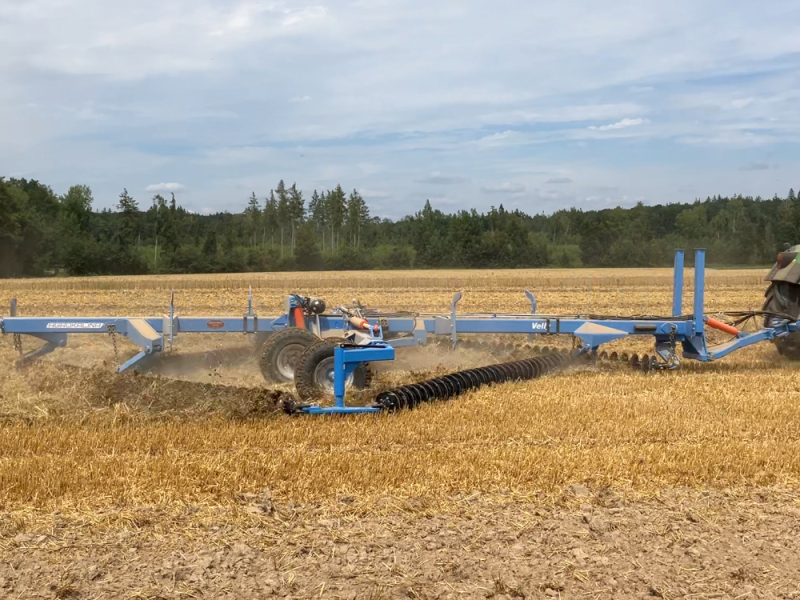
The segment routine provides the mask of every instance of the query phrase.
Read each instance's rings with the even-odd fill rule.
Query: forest
[[[242,198],[240,211],[201,215],[181,208],[173,194],[169,199],[159,194],[140,203],[124,189],[119,195],[114,210],[94,210],[91,188],[76,184],[61,196],[40,181],[0,177],[0,277],[120,274],[238,272],[258,271],[441,268],[640,267],[671,265],[674,248],[706,247],[711,265],[770,265],[784,243],[800,243],[800,202],[792,188],[785,197],[712,197],[687,203],[594,210],[563,209],[551,214],[530,214],[497,206],[484,213],[472,209],[446,214],[426,202],[418,212],[395,221],[373,215],[359,191],[345,192],[342,186],[306,195],[295,186],[281,182],[265,197]]]

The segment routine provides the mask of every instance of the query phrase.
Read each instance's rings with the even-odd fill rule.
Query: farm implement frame
[[[136,368],[145,369],[149,360],[173,345],[177,336],[192,333],[238,333],[266,337],[261,358],[262,373],[277,383],[294,382],[302,400],[311,400],[322,391],[333,392],[334,405],[294,404],[291,411],[314,414],[382,411],[387,408],[412,407],[425,400],[450,397],[483,384],[536,377],[579,357],[591,359],[604,344],[632,336],[653,336],[655,355],[645,358],[645,370],[678,368],[681,358],[710,362],[758,342],[783,339],[798,331],[798,319],[781,312],[750,311],[725,313],[728,323],[707,316],[704,311],[705,277],[705,250],[699,249],[694,252],[694,292],[692,313],[683,314],[684,251],[675,252],[671,316],[548,315],[536,313],[536,297],[529,291],[525,292],[531,304],[530,314],[457,313],[462,291],[455,294],[448,314],[373,311],[357,305],[326,310],[324,301],[292,294],[286,298],[284,313],[274,318],[255,315],[251,288],[246,312],[241,316],[184,317],[176,314],[172,292],[168,313],[160,317],[18,317],[16,300],[11,300],[11,316],[0,319],[0,329],[4,335],[13,335],[22,360],[30,360],[67,345],[69,334],[110,334],[127,338],[140,348],[138,353],[117,367],[119,371]],[[368,363],[395,359],[395,348],[427,344],[430,338],[447,340],[456,348],[461,342],[460,335],[514,334],[528,336],[570,335],[580,342],[570,355],[542,357],[472,370],[383,393],[372,406],[348,406],[345,402],[346,388],[368,386]],[[706,332],[708,327],[730,334],[730,341],[709,346]],[[43,339],[44,345],[23,355],[20,335]],[[737,324],[763,315],[764,326],[752,332],[739,331]]]

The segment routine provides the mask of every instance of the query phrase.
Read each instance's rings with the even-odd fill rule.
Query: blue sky
[[[146,207],[155,192],[175,190],[181,204],[195,211],[242,210],[251,191],[264,198],[281,177],[309,193],[339,184],[362,191],[375,214],[396,218],[419,210],[426,198],[443,211],[502,204],[534,213],[572,206],[584,209],[684,201],[716,194],[782,195],[800,183],[800,1],[562,1],[558,2],[443,0],[390,0],[270,2],[168,0],[115,3],[102,0],[0,0],[0,175],[38,178],[62,192],[77,182],[92,186],[96,207],[112,207],[123,186]]]

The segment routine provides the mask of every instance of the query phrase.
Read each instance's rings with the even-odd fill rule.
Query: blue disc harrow
[[[312,414],[376,412],[417,406],[422,402],[453,397],[482,385],[533,378],[580,360],[589,360],[603,353],[602,345],[632,336],[651,336],[654,340],[654,354],[645,358],[644,370],[678,368],[681,359],[711,362],[752,344],[786,337],[798,330],[798,322],[788,315],[755,311],[727,313],[735,325],[708,317],[704,312],[705,250],[697,249],[694,255],[693,309],[688,314],[683,311],[684,251],[676,251],[674,264],[672,310],[669,316],[550,315],[537,313],[535,294],[525,291],[532,308],[530,314],[457,313],[461,292],[454,295],[449,313],[384,313],[357,306],[327,310],[324,301],[295,294],[287,296],[282,315],[265,317],[255,314],[251,289],[246,312],[241,316],[179,316],[175,311],[173,292],[167,313],[159,317],[52,317],[18,316],[16,300],[11,300],[11,316],[0,319],[0,332],[12,336],[24,362],[66,346],[71,334],[107,334],[126,338],[140,348],[136,354],[118,366],[118,370],[144,369],[180,336],[195,333],[235,333],[288,340],[282,348],[270,347],[275,372],[290,374],[299,359],[312,383],[333,394],[334,404],[293,403],[290,411]],[[525,337],[563,335],[574,337],[576,349],[569,353],[556,353],[462,372],[382,393],[369,406],[348,406],[345,401],[346,391],[368,363],[394,360],[396,348],[424,345],[433,339],[444,340],[458,348],[463,335],[513,334]],[[734,323],[764,315],[768,324],[752,332],[739,331]],[[706,333],[709,327],[730,334],[729,341],[710,346]],[[22,353],[21,335],[33,337],[45,342],[33,351]],[[302,330],[302,337],[276,333]],[[302,358],[313,351],[314,363]],[[264,357],[272,339],[266,338]]]

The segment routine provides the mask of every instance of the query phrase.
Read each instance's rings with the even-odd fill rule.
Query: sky
[[[76,183],[92,186],[96,208],[113,207],[123,187],[146,208],[155,193],[175,192],[180,205],[197,212],[242,211],[251,192],[264,199],[281,178],[309,194],[337,185],[361,191],[375,215],[396,219],[421,209],[426,199],[445,212],[502,205],[534,214],[572,206],[583,209],[690,201],[715,194],[782,195],[800,184],[800,0],[559,1],[391,0],[253,2],[194,0],[0,0],[0,175],[39,179],[61,194]]]

